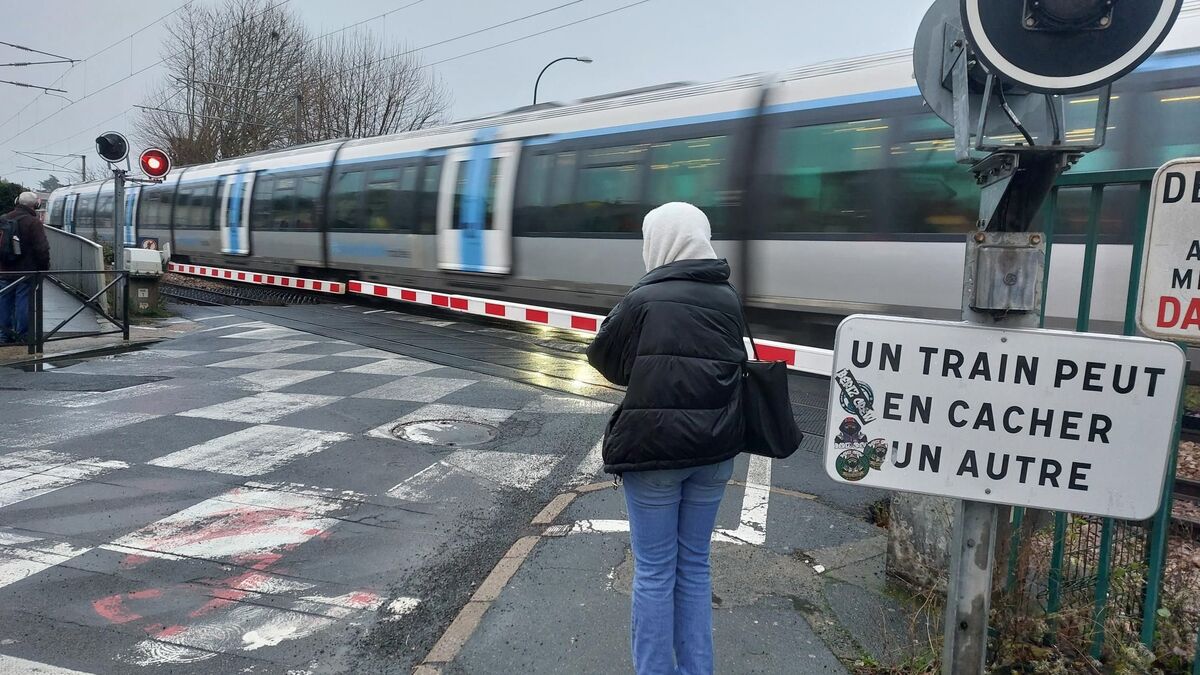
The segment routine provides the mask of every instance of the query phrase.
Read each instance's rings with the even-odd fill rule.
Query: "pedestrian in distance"
[[[0,272],[30,272],[50,269],[50,253],[49,244],[36,210],[38,206],[38,196],[32,192],[23,192],[17,198],[15,208],[0,217]],[[0,276],[0,344],[26,342],[29,328],[29,300],[32,290],[32,283],[28,280],[22,281],[13,275]]]
[[[603,445],[604,469],[623,478],[635,567],[632,604],[632,654],[637,675],[708,675],[714,670],[710,544],[719,506],[733,470],[735,456],[744,450],[742,375],[747,356],[743,340],[744,322],[739,296],[729,283],[730,267],[712,248],[710,223],[700,208],[675,201],[654,209],[643,219],[643,256],[647,273],[608,315],[588,351],[589,362],[611,382],[628,387],[625,398],[609,421]]]

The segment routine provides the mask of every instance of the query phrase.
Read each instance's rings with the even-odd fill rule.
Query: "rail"
[[[16,272],[0,272],[0,307],[12,303],[14,319],[20,312],[24,312],[26,331],[18,343],[27,346],[29,355],[41,353],[48,342],[77,338],[121,334],[124,340],[129,340],[129,272],[109,270],[69,269],[63,270]],[[46,330],[45,291],[50,286],[60,289],[79,304],[73,312],[50,329]],[[98,321],[95,331],[63,331],[73,320],[89,309],[107,325],[111,325],[113,330],[104,330]],[[85,286],[97,289],[89,295],[81,293],[78,288],[64,281],[62,277],[86,280]],[[111,291],[113,303],[119,310],[110,313],[108,297]]]

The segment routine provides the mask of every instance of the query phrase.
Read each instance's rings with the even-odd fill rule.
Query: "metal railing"
[[[103,284],[103,277],[56,270],[97,270],[106,268],[102,246],[83,237],[49,226],[43,226],[48,240],[50,255],[49,270],[55,270],[56,277],[70,286],[82,292],[87,297],[97,292]],[[107,297],[101,297],[107,309]]]
[[[76,338],[121,334],[124,340],[129,340],[130,321],[129,275],[127,271],[72,269],[63,270],[16,272],[0,272],[0,299],[10,299],[14,305],[14,313],[25,312],[27,329],[20,344],[27,346],[29,355],[42,353],[45,343]],[[49,285],[59,289],[79,304],[72,313],[52,328],[45,328],[45,291]],[[113,330],[105,330],[97,321],[97,330],[64,332],[64,328],[87,310],[91,310],[105,324],[113,326]],[[64,278],[87,280],[87,287],[97,289],[89,293],[66,282]],[[24,307],[18,306],[16,301],[21,290],[26,290]],[[117,309],[110,313],[109,306]],[[10,326],[0,326],[5,331]]]
[[[1012,509],[1006,591],[1034,596],[1048,619],[1053,641],[1069,616],[1082,617],[1075,624],[1084,626],[1085,643],[1074,646],[1099,660],[1111,651],[1106,649],[1107,627],[1123,625],[1126,638],[1140,642],[1151,651],[1156,645],[1172,508],[1172,489],[1175,479],[1182,411],[1182,399],[1160,508],[1153,518],[1140,522],[1061,513],[1052,514],[1053,529],[1049,544],[1048,573],[1044,579],[1018,579],[1019,560],[1042,554],[1033,541],[1021,541],[1033,531],[1021,527],[1033,514],[1018,506]],[[1154,169],[1065,174],[1050,195],[1043,212],[1046,241],[1046,266],[1049,270],[1061,188],[1090,188],[1080,290],[1074,330],[1089,331],[1098,250],[1100,243],[1100,219],[1107,189],[1118,186],[1137,187],[1136,218],[1133,224],[1130,266],[1122,331],[1127,336],[1137,335],[1136,316],[1144,243]],[[1200,651],[1193,660],[1193,672],[1200,674]],[[1044,287],[1042,313],[1044,323],[1046,292]]]

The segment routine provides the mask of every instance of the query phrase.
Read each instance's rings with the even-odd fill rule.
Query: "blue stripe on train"
[[[485,257],[484,238],[486,211],[486,201],[490,187],[490,167],[492,146],[487,143],[496,136],[496,128],[481,129],[476,136],[476,145],[472,146],[466,166],[459,168],[467,172],[460,214],[460,263],[464,271],[477,272],[483,271]]]

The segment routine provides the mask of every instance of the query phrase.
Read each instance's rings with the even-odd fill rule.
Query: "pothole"
[[[497,438],[498,430],[493,426],[465,420],[426,420],[400,424],[392,429],[392,434],[402,440],[421,444],[454,447],[471,446],[486,443]]]

